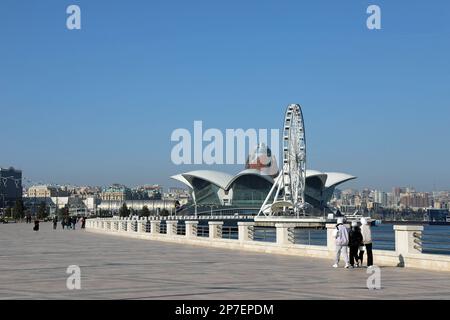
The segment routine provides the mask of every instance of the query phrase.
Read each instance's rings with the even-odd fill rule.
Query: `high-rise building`
[[[431,205],[431,198],[428,193],[424,193],[412,192],[410,193],[406,193],[401,195],[400,204],[405,207],[408,208],[429,208]]]
[[[387,207],[388,205],[388,196],[386,192],[376,190],[375,192],[374,190],[374,202],[378,204],[382,207]]]
[[[13,207],[17,199],[22,199],[22,170],[17,170],[12,167],[8,168],[0,168],[0,208]]]

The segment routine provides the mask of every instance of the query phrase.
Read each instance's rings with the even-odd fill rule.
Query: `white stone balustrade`
[[[178,221],[176,220],[167,220],[166,223],[167,229],[166,227],[166,232],[167,236],[170,236],[177,235],[177,227]]]
[[[133,220],[129,220],[125,223],[127,223],[127,232],[131,233],[134,232],[133,227],[132,229],[133,225]]]
[[[185,221],[186,231],[186,237],[190,239],[197,238],[197,227],[199,222],[197,221]]]
[[[295,224],[289,223],[277,223],[275,224],[276,230],[276,242],[278,245],[282,245],[293,244],[293,239],[290,235],[289,232],[290,234],[291,229],[295,229]]]
[[[160,226],[161,222],[158,220],[154,220],[150,221],[151,223],[151,234],[159,234],[160,232]]]
[[[223,221],[209,221],[209,238],[197,237],[196,231],[199,221],[185,221],[186,229],[186,236],[176,235],[176,227],[177,221],[171,220],[166,220],[167,226],[167,234],[160,234],[160,220],[156,217],[148,217],[151,228],[151,233],[146,233],[146,219],[138,221],[138,232],[122,232],[123,227],[129,230],[134,230],[128,223],[133,222],[122,218],[116,219],[89,219],[86,224],[87,231],[97,231],[115,234],[123,236],[162,241],[205,245],[213,247],[234,249],[277,254],[285,254],[317,258],[333,259],[335,248],[335,239],[333,233],[337,225],[333,224],[326,225],[327,231],[327,247],[295,244],[294,237],[295,223],[276,223],[276,243],[269,243],[258,241],[253,241],[252,235],[255,222],[238,222],[238,240],[222,239],[221,232]],[[419,268],[430,270],[445,270],[450,271],[450,256],[422,253],[421,237],[424,230],[423,226],[405,226],[394,226],[395,236],[395,251],[376,250],[376,240],[375,244],[374,257],[376,265],[385,266],[397,266]]]
[[[395,236],[395,243],[396,253],[404,256],[410,254],[418,254],[422,253],[422,247],[421,243],[422,233],[425,227],[421,226],[398,225],[394,226]]]
[[[140,233],[145,233],[146,231],[146,226],[147,220],[144,218],[139,221],[138,220],[138,225],[137,232]]]
[[[238,222],[238,238],[240,242],[251,241],[253,241],[253,232],[252,228],[254,228],[255,224],[254,222]]]
[[[222,238],[222,231],[223,221],[210,221],[208,222],[209,226],[209,238],[211,239],[215,239]]]

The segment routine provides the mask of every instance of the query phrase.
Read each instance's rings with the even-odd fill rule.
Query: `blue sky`
[[[304,107],[308,144],[308,168],[355,174],[360,178],[347,186],[389,189],[396,185],[412,185],[422,190],[450,189],[450,51],[450,3],[446,1],[253,1],[74,1],[52,0],[40,1],[2,0],[0,4],[0,137],[0,165],[20,167],[32,181],[101,185],[117,182],[133,185],[148,183],[174,184],[167,177],[190,167],[176,167],[170,160],[172,130],[179,128],[192,128],[194,120],[203,120],[205,128],[281,128],[285,105],[298,102]],[[366,9],[370,3],[380,5],[382,12],[382,30],[372,32],[366,28]],[[80,5],[82,14],[82,30],[66,30],[66,7],[71,4]],[[236,167],[216,166],[209,169],[236,171]]]

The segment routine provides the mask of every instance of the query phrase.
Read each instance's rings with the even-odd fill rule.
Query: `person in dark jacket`
[[[34,222],[34,225],[33,230],[35,231],[39,231],[39,223],[40,223],[38,219],[37,218]]]
[[[359,227],[357,222],[355,221],[353,222],[352,223],[352,228],[350,232],[349,233],[349,237],[350,259],[350,264],[353,269],[355,266],[355,261],[356,263],[356,267],[359,267],[361,262],[359,260],[359,249],[360,247],[363,243],[363,238],[360,227]]]
[[[56,230],[57,228],[58,219],[56,215],[53,219],[53,229]]]
[[[81,219],[81,229],[85,229],[86,219],[87,218],[83,217]]]
[[[66,217],[65,220],[66,229],[68,230],[71,229],[71,221],[70,217]]]

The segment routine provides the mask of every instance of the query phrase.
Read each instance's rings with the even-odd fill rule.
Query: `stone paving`
[[[79,230],[59,230],[53,231],[51,223],[42,223],[40,232],[33,232],[30,224],[14,224],[0,225],[0,299],[223,299],[227,300],[242,299],[409,299],[450,299],[450,274],[398,268],[382,268],[382,289],[378,291],[369,291],[366,286],[368,276],[365,269],[331,269],[332,262],[327,260],[254,253],[125,238],[112,235],[97,234]],[[68,290],[66,286],[68,265],[78,265],[81,269],[81,290]]]

